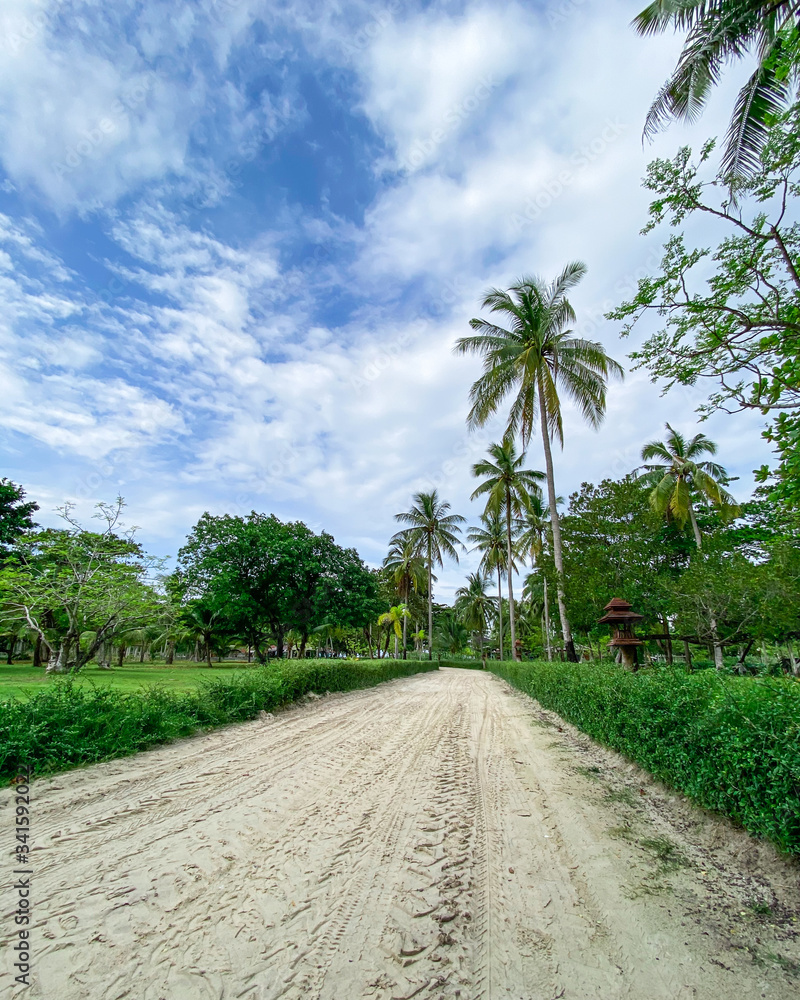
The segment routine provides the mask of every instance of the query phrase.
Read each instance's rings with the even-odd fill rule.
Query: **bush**
[[[720,676],[715,672],[688,674],[669,667],[633,673],[612,665],[535,662],[518,664],[490,661],[490,669],[599,741],[624,754],[700,804],[733,818],[753,834],[769,838],[788,853],[800,854],[800,684],[791,679]]]
[[[0,777],[9,778],[22,766],[29,765],[35,775],[63,771],[80,765],[120,758],[206,729],[255,718],[260,711],[270,711],[294,701],[311,691],[345,691],[373,686],[387,680],[437,669],[438,663],[405,663],[399,660],[366,661],[316,660],[308,661],[288,661],[258,668],[232,679],[205,682],[196,692],[175,693],[154,686],[132,694],[106,687],[79,687],[67,679],[26,699],[0,701]]]

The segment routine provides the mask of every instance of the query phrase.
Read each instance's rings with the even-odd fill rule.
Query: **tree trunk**
[[[41,636],[37,634],[35,639],[33,651],[33,662],[32,664],[34,668],[39,668],[42,664],[42,643]]]
[[[499,639],[499,660],[503,661],[503,629],[502,606],[501,568],[498,564],[497,570],[498,578],[498,617]]]
[[[428,533],[428,648],[428,659],[432,661],[433,620],[432,605],[432,544],[431,535]]]
[[[403,616],[402,637],[403,649],[403,653],[402,657],[404,661],[407,659],[407,616],[405,613]]]
[[[800,676],[800,663],[795,656],[794,651],[793,641],[790,637],[787,641],[787,647],[792,674],[796,677]]]
[[[694,535],[696,544],[698,550],[702,550],[702,541],[700,532],[692,504],[689,501],[688,509],[690,520]]]
[[[743,643],[740,647],[737,659],[737,668],[739,673],[743,675],[746,673],[745,659],[755,641],[752,637],[747,643]]]
[[[692,671],[693,667],[691,653],[689,643],[685,638],[683,641],[685,660],[688,671]]]
[[[175,647],[176,643],[174,639],[170,639],[167,644],[167,648],[166,652],[165,661],[166,665],[172,665],[174,662]]]
[[[515,619],[515,614],[513,594],[513,569],[511,533],[510,495],[507,487],[506,493],[507,549],[508,571],[509,615],[510,625],[511,649],[511,658],[513,662],[519,660],[516,644]]]
[[[205,641],[205,649],[207,666],[210,668],[212,667],[211,651],[211,646],[210,637],[206,634]]]
[[[666,665],[673,665],[673,654],[672,643],[669,631],[669,624],[666,615],[662,615],[662,625],[666,638],[665,645]]]
[[[124,659],[126,651],[126,647],[124,645],[120,645],[118,649],[118,667],[122,667],[124,663]]]
[[[139,654],[139,663],[143,663],[145,658],[145,643],[143,642],[140,647]]]
[[[539,388],[540,420],[545,458],[551,526],[553,533],[553,548],[554,560],[557,573],[557,599],[566,659],[571,662],[578,662],[566,609],[564,583],[563,551],[559,516],[557,508],[552,457],[547,422],[547,413],[544,401],[542,380],[540,376]]]
[[[544,613],[546,644],[546,657],[548,661],[552,661],[552,651],[550,633],[549,600],[548,593],[548,585],[546,575],[544,578]]]

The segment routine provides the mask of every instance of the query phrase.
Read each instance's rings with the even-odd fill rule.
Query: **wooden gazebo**
[[[613,598],[604,608],[605,614],[598,623],[611,625],[612,635],[608,645],[620,649],[622,663],[633,670],[637,669],[637,647],[643,645],[643,640],[636,638],[634,631],[634,626],[637,621],[643,620],[644,616],[633,611],[631,603],[619,598]]]

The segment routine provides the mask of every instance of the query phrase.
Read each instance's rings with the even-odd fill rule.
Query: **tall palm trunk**
[[[720,640],[717,621],[715,615],[709,611],[709,621],[711,629],[713,654],[715,668],[719,670],[724,667],[723,650],[722,644]],[[698,551],[702,552],[702,538],[691,501],[689,501],[688,507],[688,511]]]
[[[428,535],[428,634],[429,660],[432,660],[433,615],[432,608],[432,541],[430,533]]]
[[[511,651],[511,657],[512,661],[516,661],[518,657],[516,646],[515,619],[515,614],[513,592],[513,583],[512,579],[513,571],[511,533],[511,523],[510,500],[509,491],[507,487],[506,493],[507,548],[508,568],[509,617],[510,621]]]
[[[540,375],[539,382],[540,420],[545,458],[548,493],[553,540],[553,548],[554,560],[557,573],[557,600],[566,657],[569,662],[578,662],[565,603],[563,553],[559,514],[558,516],[554,476],[546,407],[544,402],[543,381]]]
[[[402,637],[403,647],[403,654],[402,656],[403,660],[407,660],[407,618],[404,614],[403,621],[403,625],[402,629],[403,633]]]
[[[552,654],[550,634],[549,598],[548,595],[548,585],[546,575],[544,578],[544,619],[545,627],[546,649],[546,657],[548,661],[552,661]]]
[[[498,565],[497,569],[498,579],[498,615],[499,637],[499,660],[503,661],[503,627],[502,604],[501,570],[502,568]]]

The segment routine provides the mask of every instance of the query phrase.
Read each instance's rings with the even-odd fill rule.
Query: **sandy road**
[[[790,864],[776,861],[771,874],[727,853],[718,857],[691,828],[684,805],[649,812],[630,793],[661,804],[658,791],[613,756],[547,720],[536,705],[488,674],[445,670],[311,703],[302,708],[127,759],[34,783],[34,982],[25,997],[154,1000],[422,998],[476,1000],[580,1000],[797,997],[792,959],[798,927],[785,907],[794,899]],[[783,916],[758,917],[741,900],[757,889]],[[3,792],[0,826],[9,831],[8,791]],[[758,939],[769,959],[741,946]],[[641,842],[662,844],[660,862]],[[6,972],[0,991],[15,997]]]

